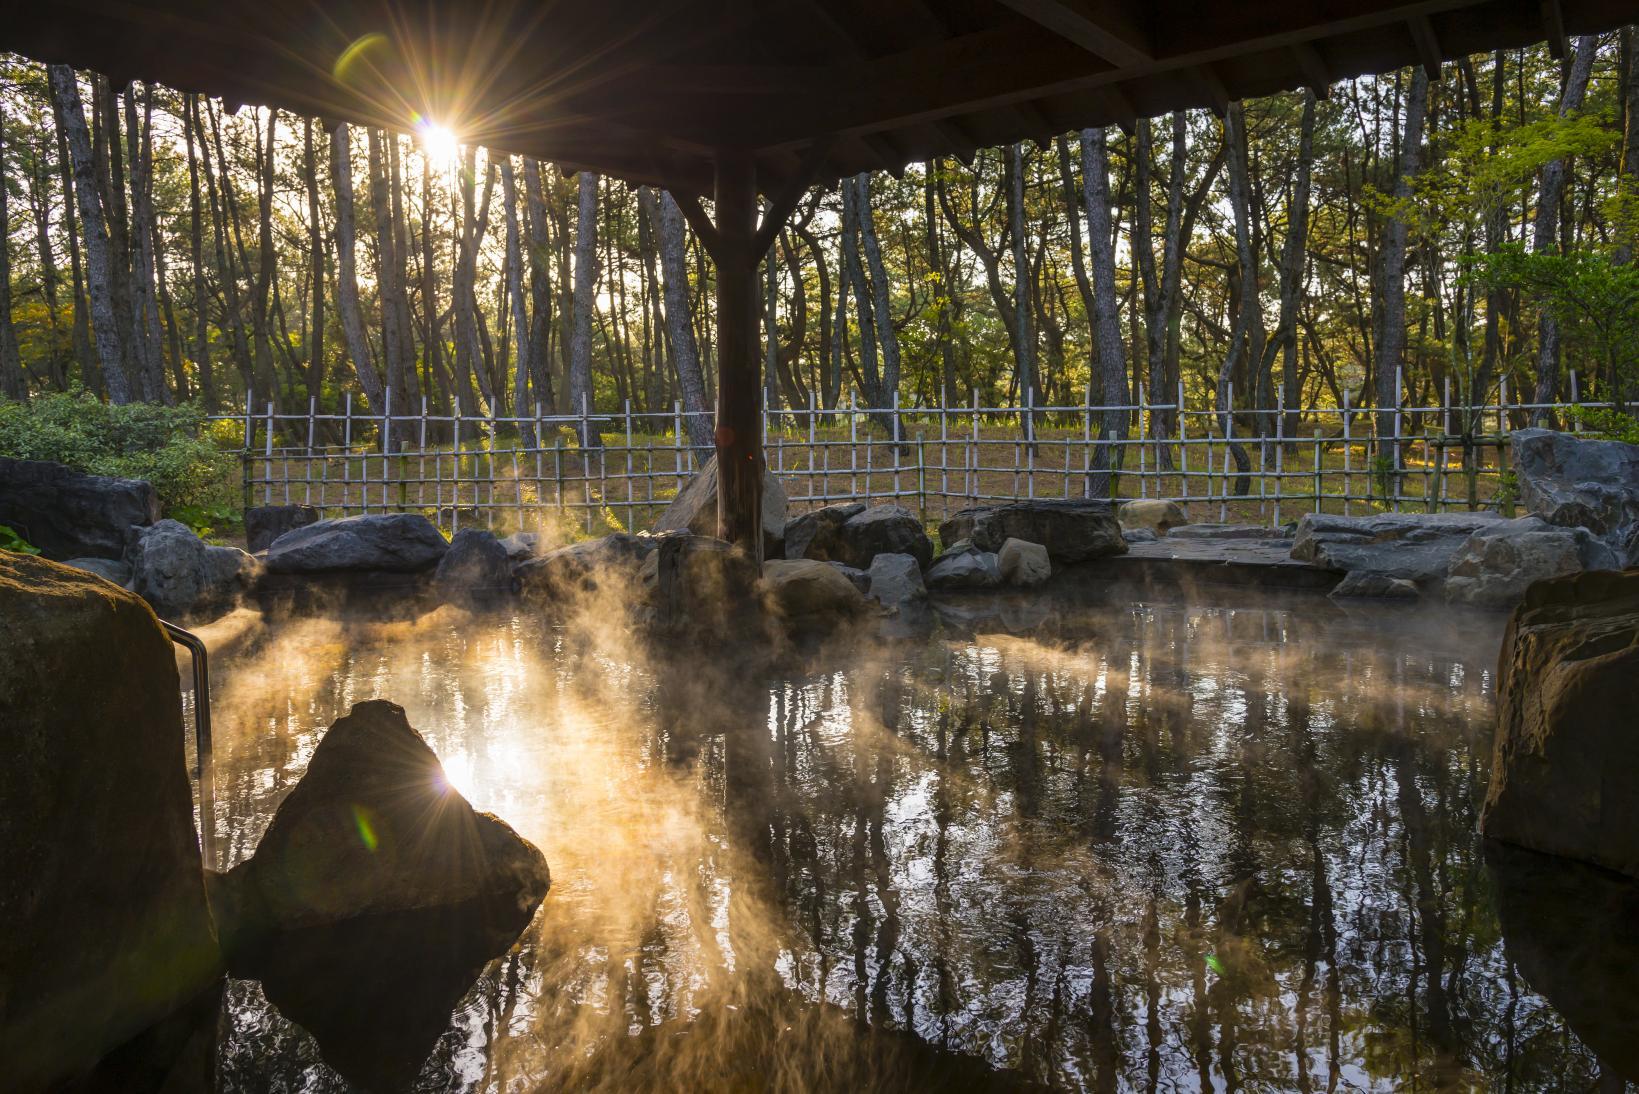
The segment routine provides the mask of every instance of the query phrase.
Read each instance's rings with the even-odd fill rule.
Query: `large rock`
[[[800,515],[787,523],[784,533],[784,557],[790,559],[809,558],[825,561],[842,561],[843,552],[840,529],[847,521],[865,510],[866,504],[857,502],[830,505]]]
[[[512,591],[512,567],[507,548],[490,531],[468,529],[457,532],[451,539],[448,550],[439,561],[434,576],[434,587],[441,597],[448,601],[478,606],[497,602]]]
[[[602,537],[559,547],[515,566],[514,572],[521,593],[533,599],[560,597],[598,587],[607,582],[613,587],[635,578],[646,557],[658,546],[661,537],[637,536],[626,533],[613,533]]]
[[[85,474],[52,462],[0,458],[0,524],[10,527],[49,558],[59,560],[84,557],[119,558],[124,554],[130,527],[150,525],[161,517],[159,502],[153,487],[145,481]]]
[[[542,853],[496,816],[476,812],[446,778],[437,757],[395,703],[373,700],[359,703],[326,731],[300,780],[280,804],[251,858],[234,868],[220,884],[225,943],[232,950],[274,932],[338,923],[352,919],[458,905],[489,904],[509,911],[537,906],[551,883]]]
[[[922,574],[922,564],[910,554],[882,553],[873,558],[868,571],[868,596],[890,611],[899,611],[926,599],[927,593]]]
[[[188,527],[168,518],[136,532],[127,556],[131,571],[131,586],[161,617],[181,621],[212,613],[217,614],[236,603],[247,581],[253,577],[258,563],[251,556],[232,547],[205,545]]]
[[[1173,528],[1186,525],[1190,519],[1183,507],[1176,502],[1158,499],[1137,499],[1121,504],[1118,513],[1118,519],[1124,531],[1147,530],[1158,536],[1164,535]]]
[[[121,559],[89,558],[67,559],[63,564],[92,573],[122,587],[129,587],[132,577],[131,565]]]
[[[1510,608],[1519,602],[1533,582],[1586,570],[1615,569],[1619,566],[1614,552],[1584,528],[1554,527],[1535,515],[1492,523],[1472,533],[1450,560],[1445,583],[1447,601],[1493,608]]]
[[[998,565],[1003,578],[1009,584],[1019,586],[1033,586],[1047,581],[1051,575],[1051,562],[1045,548],[1040,544],[1009,538],[998,553]]]
[[[1319,566],[1344,571],[1365,570],[1418,583],[1439,583],[1445,577],[1452,558],[1473,533],[1499,520],[1491,514],[1384,514],[1358,517],[1308,513],[1299,520],[1290,557]]]
[[[717,507],[718,485],[716,456],[714,454],[661,514],[654,526],[654,532],[676,531],[714,537],[717,533]],[[763,548],[766,557],[780,557],[783,550],[783,539],[787,513],[787,496],[776,475],[765,468],[763,474],[762,508]]]
[[[244,528],[248,550],[254,553],[264,551],[282,535],[297,528],[317,523],[321,517],[319,510],[308,505],[267,505],[248,508],[244,514]]]
[[[767,603],[776,615],[798,625],[828,625],[853,619],[866,609],[865,597],[849,579],[828,563],[810,559],[765,561],[762,568],[762,583]]]
[[[948,553],[940,557],[926,573],[927,587],[932,590],[962,590],[990,588],[1000,585],[1003,579],[996,552],[969,550],[958,553]]]
[[[906,508],[896,505],[881,505],[869,507],[847,519],[837,531],[841,553],[830,555],[832,559],[857,568],[868,570],[874,558],[881,554],[905,554],[916,558],[921,567],[926,568],[933,558],[933,545],[916,515]]]
[[[1043,545],[1054,564],[1071,564],[1127,552],[1127,547],[1110,502],[1104,501],[1046,499],[1017,502],[998,506],[963,509],[939,526],[940,541],[948,545],[965,538],[981,551],[998,552],[1009,537]]]
[[[322,521],[286,532],[270,546],[265,560],[270,573],[319,573],[345,571],[366,571],[396,573],[417,573],[433,569],[449,548],[438,528],[420,514],[399,513],[366,515]]]
[[[1587,439],[1570,434],[1538,429],[1515,430],[1510,436],[1521,500],[1530,511],[1556,527],[1585,527],[1616,552],[1623,566],[1639,566],[1639,445]]]
[[[640,570],[641,583],[657,624],[666,631],[719,635],[731,630],[743,634],[758,614],[755,602],[760,571],[745,552],[720,539],[683,533],[671,533],[653,538],[657,545],[643,560]]]
[[[1356,570],[1348,573],[1329,594],[1332,598],[1353,599],[1415,600],[1420,599],[1421,593],[1416,584],[1409,580],[1369,570]]]
[[[7,759],[0,767],[0,1035],[0,1087],[37,1090],[85,1066],[206,989],[218,974],[219,956],[206,899],[193,813],[178,677],[171,643],[142,599],[88,573],[36,558],[0,551],[0,743]]]
[[[1499,659],[1497,732],[1491,779],[1481,818],[1481,830],[1487,836],[1530,849],[1586,861],[1639,878],[1639,796],[1632,785],[1639,768],[1639,732],[1635,731],[1635,701],[1639,688],[1639,569],[1622,572],[1587,572],[1534,584],[1510,619]]]

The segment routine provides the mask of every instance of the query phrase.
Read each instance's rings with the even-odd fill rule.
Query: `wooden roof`
[[[22,4],[0,21],[0,48],[103,72],[119,83],[136,77],[249,103],[406,130],[428,117],[475,143],[685,191],[709,193],[715,147],[752,150],[761,189],[773,193],[795,174],[836,177],[1089,126],[1118,124],[1184,107],[1223,109],[1229,101],[1376,72],[1545,39],[1562,51],[1567,36],[1611,29],[1635,17],[1631,0],[1010,0],[260,0],[56,0]]]

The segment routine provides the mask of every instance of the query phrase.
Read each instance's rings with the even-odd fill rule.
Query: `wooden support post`
[[[758,270],[755,168],[750,155],[738,149],[717,150],[715,184],[718,350],[718,391],[716,441],[718,477],[718,537],[745,550],[759,564],[762,558],[761,515],[763,456],[759,407]]]

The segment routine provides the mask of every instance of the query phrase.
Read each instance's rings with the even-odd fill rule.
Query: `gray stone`
[[[744,636],[749,621],[754,617],[756,588],[761,571],[744,552],[717,538],[683,533],[671,533],[651,538],[656,545],[643,559],[639,572],[641,585],[653,609],[654,619],[663,629],[719,636],[731,630]]]
[[[847,519],[836,533],[840,541],[841,554],[830,557],[861,569],[868,569],[873,559],[880,554],[907,554],[917,559],[919,566],[926,568],[933,558],[933,544],[916,515],[904,507],[896,505],[882,505],[869,507]]]
[[[1539,429],[1515,430],[1510,437],[1521,500],[1530,511],[1556,527],[1585,527],[1617,553],[1623,567],[1639,566],[1639,445],[1587,439],[1571,434]]]
[[[1177,502],[1158,499],[1137,499],[1120,504],[1118,519],[1124,531],[1146,530],[1158,536],[1167,534],[1170,529],[1187,524],[1189,520],[1186,510]]]
[[[846,577],[863,593],[868,593],[870,588],[871,580],[869,573],[856,567],[850,566],[844,563],[833,561],[827,563],[835,568]]]
[[[535,557],[541,553],[542,538],[540,534],[535,532],[518,532],[499,540],[509,560],[514,563],[520,563]]]
[[[1447,601],[1493,608],[1511,608],[1520,601],[1531,583],[1585,570],[1620,569],[1615,553],[1585,528],[1554,527],[1535,515],[1497,522],[1474,532],[1451,559],[1444,584]]]
[[[1419,599],[1421,594],[1416,584],[1409,580],[1373,571],[1359,570],[1347,573],[1339,584],[1328,595],[1338,598],[1387,599]]]
[[[518,565],[514,569],[521,594],[536,599],[548,598],[597,587],[604,582],[617,582],[635,579],[646,557],[657,548],[663,537],[637,536],[626,533],[613,533],[606,536],[560,547]]]
[[[718,490],[716,458],[714,454],[661,514],[654,526],[654,532],[677,531],[712,537],[717,534],[717,502]],[[776,475],[764,468],[763,476],[762,509],[763,547],[765,557],[781,557],[787,513],[787,495]]]
[[[865,503],[846,503],[827,506],[802,514],[787,523],[784,533],[784,557],[789,559],[804,558],[832,561],[841,560],[844,553],[840,538],[840,530],[843,524],[866,509]]]
[[[220,960],[205,891],[188,771],[189,763],[173,645],[143,600],[86,572],[34,557],[0,551],[0,738],[8,760],[0,769],[0,1001],[0,1085],[9,1090],[53,1089],[206,989],[219,975]]]
[[[1639,770],[1639,734],[1634,728],[1639,676],[1639,569],[1622,572],[1585,572],[1533,584],[1509,620],[1499,657],[1497,730],[1489,786],[1479,825],[1486,836],[1537,851],[1574,858],[1639,878],[1639,795],[1633,792],[1634,773]]]
[[[123,587],[128,586],[132,577],[131,566],[122,560],[99,558],[78,558],[66,560],[65,564],[94,574]]]
[[[1146,529],[1123,529],[1122,535],[1124,542],[1129,544],[1142,543],[1157,543],[1160,537],[1153,531]]]
[[[1341,571],[1367,570],[1424,584],[1443,581],[1451,560],[1472,533],[1498,521],[1490,514],[1385,514],[1357,517],[1309,513],[1300,519],[1290,554],[1293,559]]]
[[[873,558],[868,573],[868,596],[893,612],[906,606],[926,599],[927,590],[923,580],[921,563],[912,555],[900,553],[882,553]]]
[[[1052,572],[1051,563],[1045,546],[1014,538],[1009,538],[998,553],[998,564],[1002,577],[1007,584],[1018,586],[1032,586],[1040,584],[1048,580]]]
[[[174,520],[163,520],[134,536],[127,558],[131,568],[131,586],[160,616],[175,620],[186,619],[231,606],[243,590],[244,580],[254,573],[257,564],[250,555],[231,547],[207,546],[187,527]]]
[[[85,474],[55,463],[0,458],[0,525],[7,525],[51,559],[91,557],[119,559],[125,551],[131,526],[147,526],[161,518],[159,502],[152,485],[144,481]]]
[[[1042,544],[1055,564],[1069,564],[1126,553],[1127,547],[1109,501],[1045,499],[961,510],[940,526],[940,540],[945,544],[968,538],[980,551],[997,552],[1009,537]]]
[[[304,505],[278,505],[274,506],[255,506],[246,510],[244,516],[244,527],[248,550],[254,553],[264,551],[282,535],[296,528],[317,523],[321,517],[320,511],[313,507]]]
[[[997,554],[986,551],[971,551],[958,554],[946,554],[936,560],[926,574],[926,584],[930,590],[953,590],[991,588],[1000,585],[1003,581]]]
[[[512,567],[505,547],[491,532],[470,529],[457,532],[450,542],[449,549],[440,560],[434,574],[434,587],[445,600],[474,604],[488,603],[510,594],[512,587]]]
[[[341,571],[364,571],[410,573],[432,570],[448,550],[448,543],[432,523],[419,514],[399,513],[360,516],[326,520],[292,530],[277,538],[268,550],[266,561],[270,573],[317,573]]]
[[[839,623],[859,616],[866,607],[865,598],[854,584],[827,562],[809,559],[766,561],[762,567],[762,585],[771,610],[776,615],[798,625],[826,625]]]
[[[493,814],[477,813],[449,782],[435,754],[394,703],[374,700],[359,703],[324,734],[299,781],[280,804],[251,858],[234,868],[222,883],[222,919],[230,950],[259,934],[343,922],[363,917],[492,901],[524,909],[539,904],[550,884],[549,869],[541,852]]]

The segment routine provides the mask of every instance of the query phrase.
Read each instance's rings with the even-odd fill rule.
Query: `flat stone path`
[[[1228,538],[1207,536],[1161,537],[1153,542],[1130,543],[1128,554],[1086,562],[1074,568],[1079,576],[1142,583],[1178,584],[1193,582],[1269,589],[1329,592],[1341,579],[1344,572],[1291,559],[1292,540],[1273,531],[1268,538],[1250,538],[1239,532]]]

